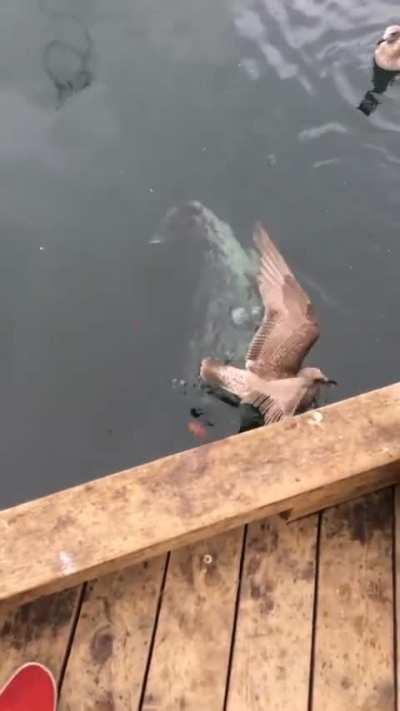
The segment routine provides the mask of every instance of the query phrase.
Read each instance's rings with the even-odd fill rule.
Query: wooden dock
[[[345,478],[336,466],[338,451],[333,445],[314,461],[299,455],[295,468],[305,475],[308,467],[310,481],[306,492],[297,490],[294,478],[283,499],[273,492],[285,517],[265,507],[268,498],[263,498],[257,510],[250,511],[248,497],[229,530],[209,538],[216,530],[207,523],[194,535],[191,526],[166,539],[173,552],[150,551],[150,558],[129,566],[121,556],[120,522],[115,523],[116,542],[112,549],[113,529],[108,527],[107,555],[123,567],[90,581],[69,587],[74,578],[54,568],[57,585],[67,588],[16,607],[17,595],[31,595],[44,584],[39,569],[49,575],[50,565],[45,549],[53,550],[54,539],[45,536],[43,510],[49,514],[51,497],[0,513],[3,545],[0,564],[4,603],[0,611],[0,687],[21,662],[37,660],[51,667],[60,685],[60,711],[389,711],[398,709],[398,637],[397,592],[400,588],[400,486],[392,484],[400,480],[400,386],[396,385],[322,410],[323,418],[314,418],[316,434],[314,455],[330,436],[323,423],[341,420],[343,441],[349,449],[345,465],[353,474]],[[233,438],[230,442],[269,442],[274,427]],[[29,559],[29,536],[38,522],[25,518],[29,511],[41,516],[43,541],[33,541]],[[85,558],[97,546],[104,562],[104,543],[86,529]],[[302,443],[311,414],[300,417],[292,440]],[[333,503],[337,500],[353,499],[323,511],[288,523],[289,519]],[[10,545],[17,530],[21,538],[13,571]],[[216,443],[206,459],[210,464],[222,443]],[[350,412],[361,412],[357,426],[351,424]],[[356,472],[354,455],[358,452],[363,476]],[[382,488],[361,498],[351,498],[361,491]],[[317,470],[323,472],[326,484],[316,483]],[[164,492],[165,508],[175,499]],[[278,440],[286,425],[275,426]],[[223,494],[238,504],[231,489]],[[82,563],[79,574],[94,569]],[[27,580],[15,584],[22,570]],[[369,468],[363,458],[367,453],[372,463]],[[108,482],[121,482],[119,473]],[[196,517],[197,507],[191,506],[191,517]],[[254,465],[260,478],[260,461]],[[181,468],[179,483],[185,489]],[[238,480],[244,492],[246,482]],[[56,516],[68,516],[59,509]],[[221,469],[222,485],[227,485]]]
[[[219,536],[64,592],[27,604],[1,618],[0,685],[22,661],[37,660],[50,665],[61,686],[60,711],[124,711],[128,710],[253,711],[395,711],[397,692],[397,621],[395,598],[399,580],[399,552],[396,548],[396,535],[400,522],[400,494],[390,488],[287,525],[279,516]]]

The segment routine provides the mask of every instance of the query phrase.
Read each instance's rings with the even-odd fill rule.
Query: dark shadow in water
[[[240,400],[237,396],[222,388],[215,386],[212,387],[207,385],[206,386],[202,385],[201,389],[215,397],[224,403],[233,407],[238,407],[240,403]]]
[[[240,425],[238,433],[240,433],[254,429],[264,425],[264,418],[257,408],[250,404],[246,403],[241,403],[238,397],[223,388],[216,386],[211,386],[207,384],[201,383],[199,387],[204,392],[232,407],[237,407],[239,411],[240,421]],[[296,414],[301,414],[327,404],[320,395],[320,398],[315,398],[308,407],[299,408]],[[190,413],[192,417],[201,418],[206,426],[214,426],[210,420],[204,420],[206,413],[206,408],[191,408]]]
[[[264,420],[259,411],[253,406],[249,404],[242,404],[239,406],[240,418],[240,427],[238,432],[240,433],[254,429],[259,427],[264,424]]]
[[[374,60],[373,67],[373,71],[371,79],[374,87],[366,92],[361,102],[357,108],[367,116],[374,112],[379,104],[380,103],[375,94],[383,94],[399,73],[399,72],[385,70],[379,67]]]
[[[203,384],[199,387],[205,392],[215,398],[232,407],[236,407],[239,409],[240,425],[238,432],[241,433],[261,426],[264,424],[264,420],[258,409],[249,404],[242,404],[238,397],[222,388],[215,386],[212,387],[208,385]],[[192,407],[191,412],[191,416],[198,416],[194,412]],[[202,410],[200,415],[204,416],[206,410]],[[209,421],[208,425],[212,424]]]
[[[264,420],[257,408],[249,404],[239,404],[240,420],[240,426],[239,433],[247,431],[264,425]],[[303,414],[303,413],[314,409],[320,407],[322,403],[321,404],[316,398],[309,407],[298,410],[296,414]]]
[[[74,19],[81,28],[85,46],[81,49],[64,39],[56,39],[48,43],[44,49],[42,58],[44,70],[56,88],[57,94],[57,106],[59,107],[72,95],[81,91],[92,84],[93,76],[91,66],[93,62],[93,43],[88,30],[75,16]]]
[[[264,425],[264,418],[257,408],[250,404],[240,402],[239,398],[221,388],[212,388],[208,386],[202,387],[213,396],[221,400],[226,404],[239,409],[240,425],[238,433],[245,432],[260,427]],[[313,409],[317,408],[326,403],[322,403],[315,399],[309,406],[298,410],[297,414],[302,414]],[[205,415],[205,411],[197,412],[195,414],[192,407],[191,415],[196,417]],[[208,427],[213,423],[207,422]]]

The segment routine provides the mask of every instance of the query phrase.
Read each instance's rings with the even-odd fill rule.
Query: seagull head
[[[337,385],[336,381],[327,377],[319,368],[311,367],[305,367],[300,370],[298,375],[303,378],[307,380],[310,384],[317,385]]]
[[[392,44],[397,41],[400,37],[400,25],[391,25],[386,28],[381,38],[380,43],[385,42],[389,44]]]

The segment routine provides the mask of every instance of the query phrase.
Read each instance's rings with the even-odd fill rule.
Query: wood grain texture
[[[278,516],[249,526],[247,539],[229,693],[227,711],[306,711],[308,707],[316,559],[317,515],[288,526]]]
[[[13,610],[0,609],[0,689],[9,677],[21,665],[29,661],[39,662],[47,666],[52,672],[56,680],[59,679],[76,614],[77,614],[81,588],[66,591],[36,600]]]
[[[318,595],[318,610],[316,628],[313,708],[328,711],[354,711],[395,711],[394,666],[392,547],[392,489],[340,506],[323,514],[320,548],[320,569]]]
[[[268,427],[255,430],[169,457],[7,510],[0,513],[0,528],[2,543],[0,550],[0,598],[21,602],[127,566],[175,548],[217,534],[246,522],[296,508],[304,510],[312,492],[323,492],[317,506],[325,507],[325,494],[330,503],[336,490],[350,498],[365,477],[370,477],[370,487],[375,489],[399,480],[400,440],[400,383]]]
[[[315,512],[323,510],[345,502],[349,500],[348,484],[345,480],[339,483],[328,492],[324,488],[311,492],[304,506],[296,505],[289,511],[282,514],[285,520],[289,522],[298,520]],[[375,470],[367,473],[356,482],[354,482],[351,498],[358,498],[370,492],[385,488],[392,483],[396,483],[400,474],[400,463],[395,463],[391,468],[391,474],[388,466],[387,471],[387,479],[381,481],[377,480],[377,474]]]
[[[396,709],[400,709],[400,691],[399,687],[400,673],[400,486],[396,486],[394,489],[394,544],[394,556],[395,567],[394,571],[395,605],[395,616],[394,614],[395,629],[396,655],[395,660],[397,676],[396,693],[397,696],[396,701],[397,704]]]
[[[142,711],[153,711],[157,709],[164,711],[190,710],[203,711],[222,711],[223,706],[233,624],[243,537],[243,530],[239,529],[175,552],[171,556],[155,644]]]
[[[124,711],[138,708],[144,674],[146,667],[166,559],[161,557],[92,582],[87,586],[79,620],[62,688],[59,711],[87,711],[91,709],[98,711]]]

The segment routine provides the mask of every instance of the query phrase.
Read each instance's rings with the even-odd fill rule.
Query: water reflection
[[[393,74],[374,68],[373,87],[365,96],[360,105],[359,87],[365,67],[370,64],[371,50],[384,27],[394,21],[398,13],[398,6],[390,1],[377,5],[370,0],[360,3],[346,3],[341,0],[335,0],[322,10],[318,0],[296,0],[292,2],[272,0],[242,0],[236,5],[234,19],[236,32],[239,38],[242,56],[240,66],[243,72],[253,81],[258,81],[272,70],[281,80],[296,82],[308,95],[316,97],[316,88],[321,78],[328,84],[332,79],[340,95],[351,106],[358,106],[362,111],[371,113],[377,106],[377,100],[373,93],[383,94],[393,79]],[[387,130],[399,130],[399,124],[389,117],[389,113],[397,111],[395,107],[388,107],[386,117],[381,118],[378,125]],[[322,100],[321,89],[317,97]]]
[[[40,4],[16,0],[0,7],[0,110],[0,171],[2,198],[0,256],[0,330],[3,365],[0,373],[2,435],[0,443],[4,480],[0,505],[6,505],[195,445],[198,439],[188,427],[189,419],[204,424],[207,442],[238,431],[242,414],[198,387],[197,374],[201,357],[210,353],[240,362],[260,316],[250,232],[258,218],[270,228],[316,304],[325,331],[315,354],[343,383],[336,397],[344,397],[397,379],[400,338],[391,315],[400,298],[398,221],[400,100],[390,84],[380,107],[367,122],[355,108],[368,86],[372,47],[382,29],[396,19],[398,5],[393,1],[353,3],[337,0],[321,6],[320,0],[163,0],[40,0]],[[370,288],[379,276],[386,289]]]
[[[93,43],[88,28],[78,19],[72,16],[58,14],[52,23],[52,28],[56,37],[47,43],[43,51],[43,66],[48,76],[53,83],[57,93],[57,106],[61,106],[68,97],[90,86],[93,80],[93,64],[94,58]]]

